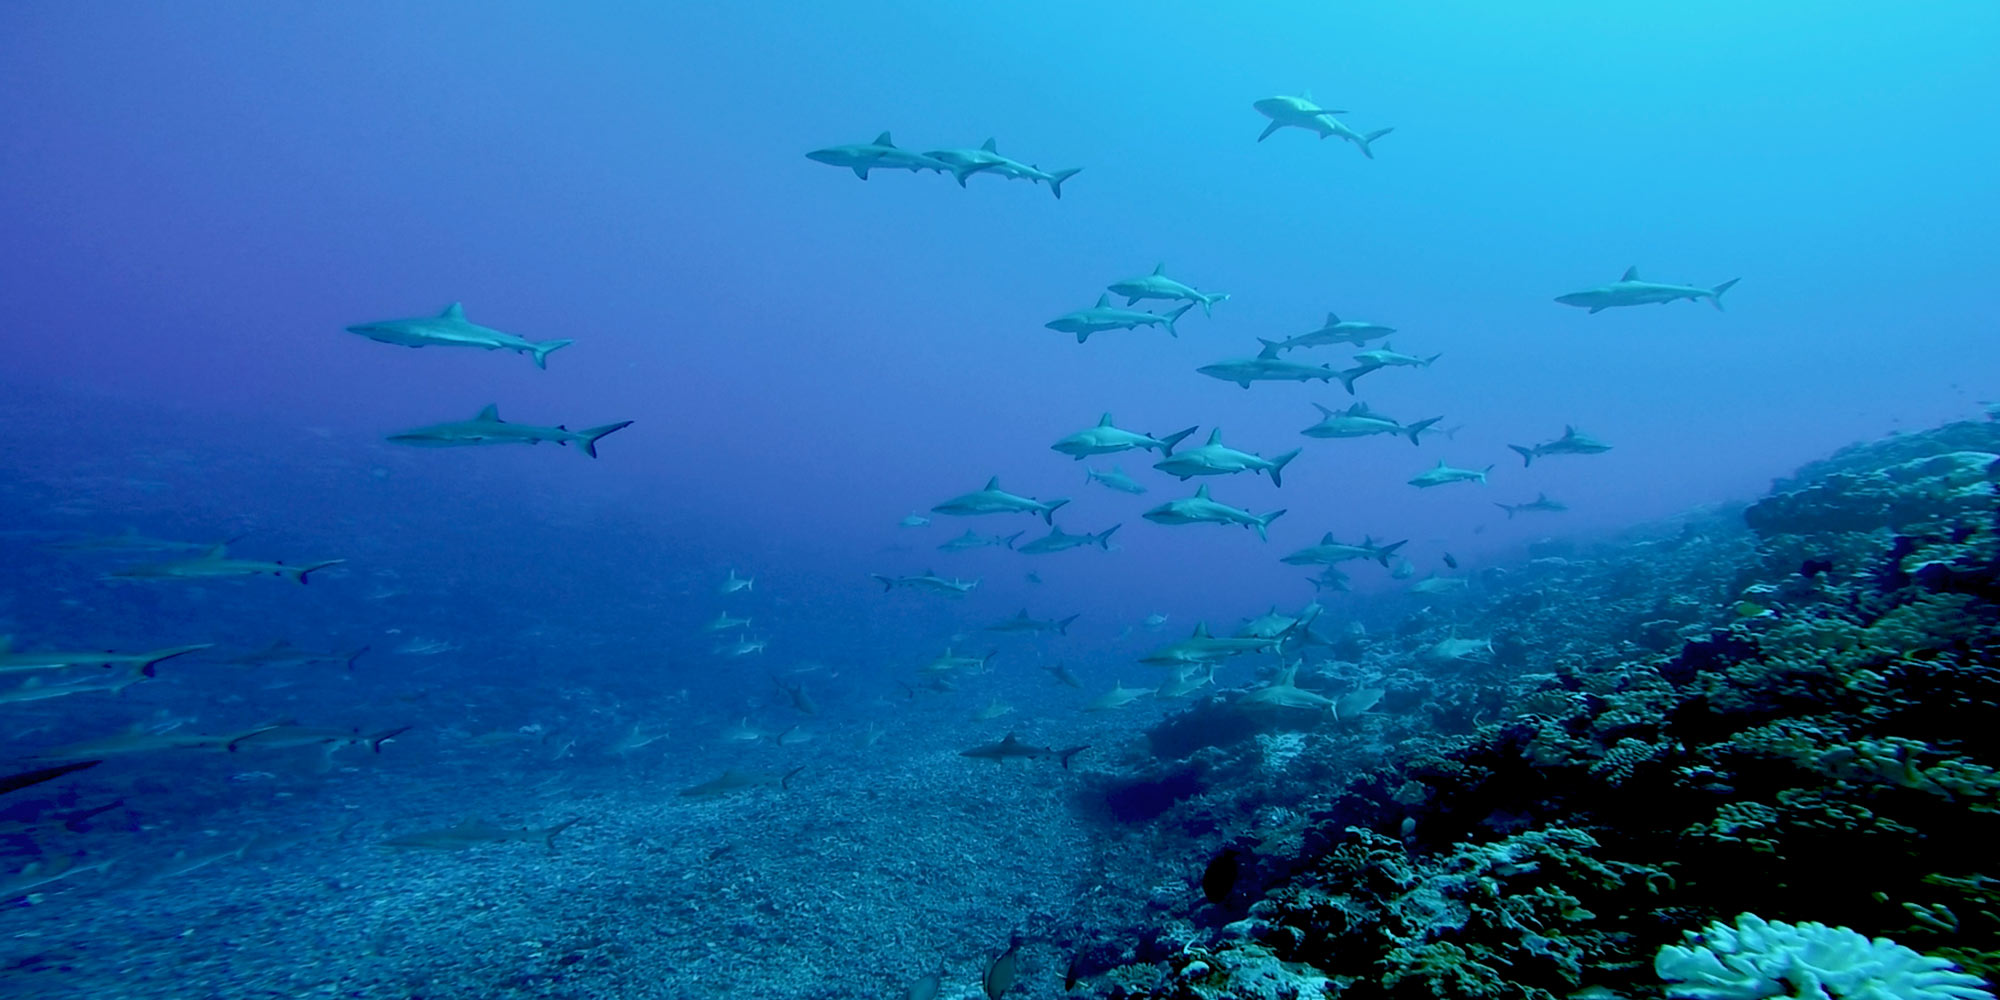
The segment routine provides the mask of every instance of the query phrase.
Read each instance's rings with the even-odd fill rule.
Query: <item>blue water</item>
[[[917,666],[945,649],[1000,650],[1008,673],[905,726],[947,749],[1037,727],[1129,740],[1137,724],[1050,707],[1037,663],[1064,659],[1093,690],[1153,677],[1132,659],[1167,638],[1321,596],[1278,557],[1321,537],[1399,539],[1417,577],[1513,560],[1545,534],[1587,539],[1758,495],[1772,478],[1849,442],[1975,414],[2000,377],[1992,339],[1999,140],[1987,125],[2000,83],[2000,8],[1981,3],[1427,4],[590,5],[496,3],[112,6],[25,2],[0,8],[0,557],[0,628],[23,648],[372,647],[356,669],[173,667],[127,692],[0,707],[0,740],[17,755],[139,724],[218,732],[282,719],[335,728],[417,727],[383,756],[331,771],[199,753],[112,763],[63,785],[63,803],[127,802],[79,841],[9,840],[8,871],[36,857],[208,842],[218,827],[328,834],[286,857],[320,871],[382,835],[477,814],[544,826],[567,815],[517,788],[571,769],[592,794],[671,794],[732,764],[715,732],[740,716],[775,731],[791,723],[769,677],[803,669],[824,712],[808,722],[823,747],[893,717]],[[1267,544],[1240,528],[1156,526],[1138,515],[1197,486],[1153,472],[1140,452],[1076,463],[1048,447],[1109,411],[1122,427],[1162,434],[1191,424],[1264,456],[1303,446],[1281,489],[1254,474],[1207,479],[1218,499],[1258,512],[1284,508]],[[1340,386],[1216,382],[1193,369],[1314,328],[1328,312],[1398,327],[1394,347],[1441,360]],[[347,561],[301,588],[284,581],[109,583],[101,575],[139,559],[61,555],[46,543],[130,528],[266,559]],[[1056,519],[1072,532],[1122,525],[1111,552],[934,551],[959,531],[1040,533],[1027,516],[897,521],[997,476],[1011,492],[1073,501]],[[887,131],[916,151],[980,144],[1045,168],[1083,167],[1057,198],[1030,182],[881,170],[865,182],[803,154]],[[1071,338],[1042,325],[1155,266],[1227,301],[1160,329]],[[384,441],[394,430],[467,417],[491,402],[510,420],[578,427],[631,419],[592,460],[556,446],[414,450]],[[373,344],[344,326],[434,312],[454,301],[475,321],[532,339],[573,338],[542,370],[515,354]],[[1632,267],[1653,280],[1709,286],[1740,277],[1725,299],[1585,313],[1551,301]],[[1288,129],[1260,143],[1256,98],[1309,91],[1358,130],[1393,127],[1366,160],[1353,145]],[[79,878],[7,916],[9,928],[54,940],[131,904]],[[1452,438],[1312,441],[1297,432],[1355,397],[1401,420],[1440,415]],[[1402,608],[1368,603],[1405,585],[1372,564],[1347,563],[1358,596],[1327,596],[1336,614],[1377,626]],[[534,762],[458,760],[448,783],[428,769],[476,734],[526,728]],[[1550,440],[1571,423],[1614,445],[1608,454],[1521,465],[1504,446]],[[868,576],[928,570],[981,582],[964,601],[880,590]],[[722,657],[703,625],[721,611],[752,616],[761,655]],[[1082,615],[1068,637],[994,638],[981,629],[1026,607],[1038,619]],[[1438,462],[1492,471],[1490,483],[1417,491],[1404,481]],[[673,734],[645,763],[603,749],[636,722]],[[1150,488],[1139,498],[1084,484],[1083,468],[1119,464]],[[1508,518],[1494,507],[1544,493],[1569,504],[1564,515]],[[966,719],[991,698],[1019,706],[1000,722]],[[757,580],[750,593],[716,593],[730,569]],[[1347,348],[1313,348],[1304,359],[1347,365]],[[893,753],[842,766],[895,770]]]

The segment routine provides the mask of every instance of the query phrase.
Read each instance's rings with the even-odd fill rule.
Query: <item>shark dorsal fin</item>
[[[1441,469],[1446,468],[1445,460],[1440,459],[1437,464],[1436,468]]]
[[[1336,415],[1336,411],[1317,403],[1311,404],[1322,413],[1323,418],[1330,418]]]
[[[1027,610],[1024,606],[1019,612],[1016,617],[1019,620],[1025,621],[1029,619],[1029,615]]]
[[[877,136],[873,144],[877,146],[893,148],[893,143],[891,137],[891,132],[885,131]]]
[[[1324,534],[1320,544],[1323,545],[1330,545],[1335,544],[1334,535],[1329,531]]]
[[[440,314],[440,318],[446,319],[463,321],[466,317],[461,303],[455,302],[445,308]]]
[[[1221,443],[1221,433],[1219,427],[1213,429],[1207,443],[1209,445],[1216,445]]]
[[[1277,679],[1272,682],[1272,687],[1284,687],[1288,688],[1296,686],[1295,682],[1296,674],[1299,668],[1297,662],[1283,667]]]
[[[1573,426],[1574,425],[1565,425],[1564,438],[1573,438],[1578,434]]]
[[[1112,426],[1113,422],[1112,414],[1106,411],[1101,417],[1097,426],[1102,427],[1108,427]]]
[[[202,558],[208,560],[217,560],[225,558],[227,553],[227,543],[214,546],[207,550],[204,554]]]
[[[1341,321],[1336,313],[1329,311],[1326,320],[1326,326],[1330,327],[1338,325]]]
[[[485,422],[500,422],[497,411],[497,404],[488,404],[476,415],[475,420]]]
[[[990,478],[985,487],[985,491],[997,491],[1000,487],[997,475]]]
[[[1636,266],[1629,266],[1626,270],[1620,280],[1624,282],[1632,282],[1641,280],[1638,272]]]
[[[1098,308],[1103,308],[1109,306],[1110,302],[1109,293],[1101,294],[1095,305]]]
[[[0,635],[0,654],[4,654],[11,651],[13,646],[13,636],[9,634]]]
[[[1006,734],[1001,742],[1003,746],[1017,745],[1019,741],[1016,734],[1010,731]]]
[[[1209,499],[1209,488],[1206,483],[1198,487],[1195,499],[1205,500]]]
[[[1371,415],[1372,412],[1364,402],[1357,402],[1349,407],[1347,411],[1347,415]]]
[[[1162,262],[1155,265],[1157,266],[1151,271],[1154,276],[1164,275],[1164,263]]]
[[[1205,622],[1205,620],[1196,624],[1193,635],[1196,638],[1209,638],[1210,634]]]
[[[1542,503],[1547,501],[1546,493],[1538,493],[1537,499],[1536,503]]]
[[[990,153],[997,153],[997,143],[994,138],[990,138],[981,145],[981,150]]]
[[[926,568],[921,575],[925,577],[933,577],[936,575],[932,569]]]
[[[1309,89],[1307,90],[1302,90],[1299,96],[1301,100],[1309,104],[1312,103],[1312,97]]]

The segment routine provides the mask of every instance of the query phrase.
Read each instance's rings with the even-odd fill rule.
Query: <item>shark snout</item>
[[[820,163],[838,165],[839,159],[838,151],[831,149],[813,150],[805,154],[807,159]]]

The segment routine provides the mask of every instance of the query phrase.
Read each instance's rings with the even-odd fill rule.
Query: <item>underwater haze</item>
[[[31,1],[0,6],[0,636],[0,749],[17,773],[98,760],[0,793],[0,989],[17,996],[768,996],[1235,995],[1164,956],[1254,911],[1227,852],[1257,824],[1331,807],[1247,778],[1218,806],[1220,758],[1249,746],[1317,794],[1395,758],[1397,742],[1472,737],[1593,656],[1685,658],[1680,644],[1785,618],[1797,581],[1879,581],[1860,543],[1780,542],[1757,504],[1802,466],[1860,442],[1979,427],[2000,380],[1995,318],[2000,7],[1986,3],[1094,3],[88,5]],[[1108,416],[1149,444],[1077,459],[1050,447]],[[961,517],[950,502],[997,479],[1010,504],[1060,506]],[[1155,470],[1219,436],[1251,465]],[[1053,329],[1103,296],[1137,329]],[[1324,823],[1420,844],[1396,812]],[[1222,361],[1295,363],[1244,384],[1196,371]],[[1307,341],[1333,318],[1394,328],[1350,342]],[[1391,420],[1348,438],[1300,433],[1341,414]],[[1110,288],[1156,271],[1180,290],[1130,301]],[[1018,551],[1055,528],[1093,536],[1064,551]],[[1917,475],[1953,504],[1976,472]],[[1982,430],[1959,430],[1940,453],[1986,455]],[[172,937],[222,914],[229,940]],[[1684,925],[1658,922],[1629,937],[1655,949]],[[1273,893],[1294,868],[1243,861]],[[1265,941],[1288,964],[1354,977]],[[1088,480],[1116,466],[1143,495]],[[1676,913],[1733,920],[1711,899]],[[998,544],[940,549],[968,529]]]

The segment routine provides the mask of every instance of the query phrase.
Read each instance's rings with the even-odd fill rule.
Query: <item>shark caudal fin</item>
[[[1730,279],[1719,284],[1712,289],[1710,295],[1712,304],[1718,311],[1722,311],[1721,295],[1737,284],[1740,279]]]
[[[605,436],[629,426],[633,421],[628,420],[586,429],[577,433],[579,437],[579,449],[591,458],[597,458],[596,442]]]
[[[1165,315],[1165,324],[1171,335],[1177,338],[1178,334],[1176,325],[1176,321],[1192,308],[1194,303],[1188,302]]]
[[[1008,536],[1005,536],[1003,540],[1006,548],[1010,550],[1015,549],[1016,542],[1021,536],[1025,534],[1025,531],[1020,531]]]
[[[1066,636],[1068,627],[1076,620],[1080,617],[1080,614],[1074,614],[1056,622],[1056,629],[1059,634]]]
[[[1378,366],[1362,365],[1355,368],[1332,372],[1332,376],[1338,379],[1350,396],[1355,395],[1354,382],[1359,378],[1375,370]]]
[[[368,645],[363,645],[347,655],[343,658],[346,669],[350,671],[354,670],[356,663],[360,657],[366,654],[370,649]]]
[[[879,574],[870,574],[871,578],[881,583],[885,593],[893,589],[894,585],[894,581],[889,577]]]
[[[1085,750],[1090,749],[1090,745],[1082,745],[1059,750],[1056,753],[1062,767],[1067,771],[1071,758]]]
[[[1410,439],[1413,445],[1421,446],[1420,436],[1443,418],[1439,416],[1418,421],[1404,427],[1403,431]]]
[[[1102,550],[1109,551],[1109,543],[1111,536],[1123,525],[1121,524],[1116,524],[1093,537]]]
[[[1504,503],[1495,502],[1495,506],[1499,507],[1505,511],[1509,520],[1514,518],[1516,511],[1516,506]]]
[[[556,836],[581,821],[581,816],[554,825],[539,832],[546,847],[551,851],[555,849],[554,840]]]
[[[548,355],[554,351],[572,344],[574,340],[566,339],[557,339],[548,341],[534,342],[530,344],[530,349],[534,363],[541,369],[546,370],[546,360]]]
[[[1205,317],[1212,317],[1211,308],[1213,304],[1225,301],[1230,297],[1228,293],[1215,293],[1200,296],[1200,301],[1203,308]]]
[[[1262,541],[1268,541],[1267,529],[1270,523],[1286,513],[1287,509],[1279,509],[1253,519],[1253,526]]]
[[[1164,456],[1171,456],[1173,448],[1197,429],[1198,425],[1192,426],[1160,439],[1163,445],[1162,452]]]
[[[295,580],[302,585],[308,583],[309,574],[334,566],[346,563],[346,559],[336,559],[298,566],[279,566],[277,571],[281,575],[288,576]]]
[[[1519,446],[1510,444],[1506,447],[1516,452],[1522,457],[1525,468],[1530,466],[1534,455],[1534,450],[1530,447]]]
[[[1286,465],[1301,453],[1301,449],[1294,449],[1273,459],[1270,470],[1270,476],[1274,487],[1282,487],[1282,471]]]
[[[1388,568],[1392,555],[1409,541],[1405,539],[1377,549],[1376,558],[1384,568]]]
[[[1061,189],[1063,182],[1080,172],[1082,167],[1053,172],[1050,176],[1049,185],[1055,198],[1060,200],[1062,196]]]
[[[1070,502],[1070,498],[1060,498],[1046,503],[1039,512],[1047,524],[1053,527],[1052,515],[1056,510]]]
[[[1356,140],[1356,144],[1366,157],[1372,160],[1373,156],[1371,146],[1372,142],[1392,132],[1394,128],[1383,128],[1362,135]]]
[[[370,734],[365,739],[372,752],[379,754],[383,744],[391,741],[396,737],[408,731],[414,727],[406,725]]]

